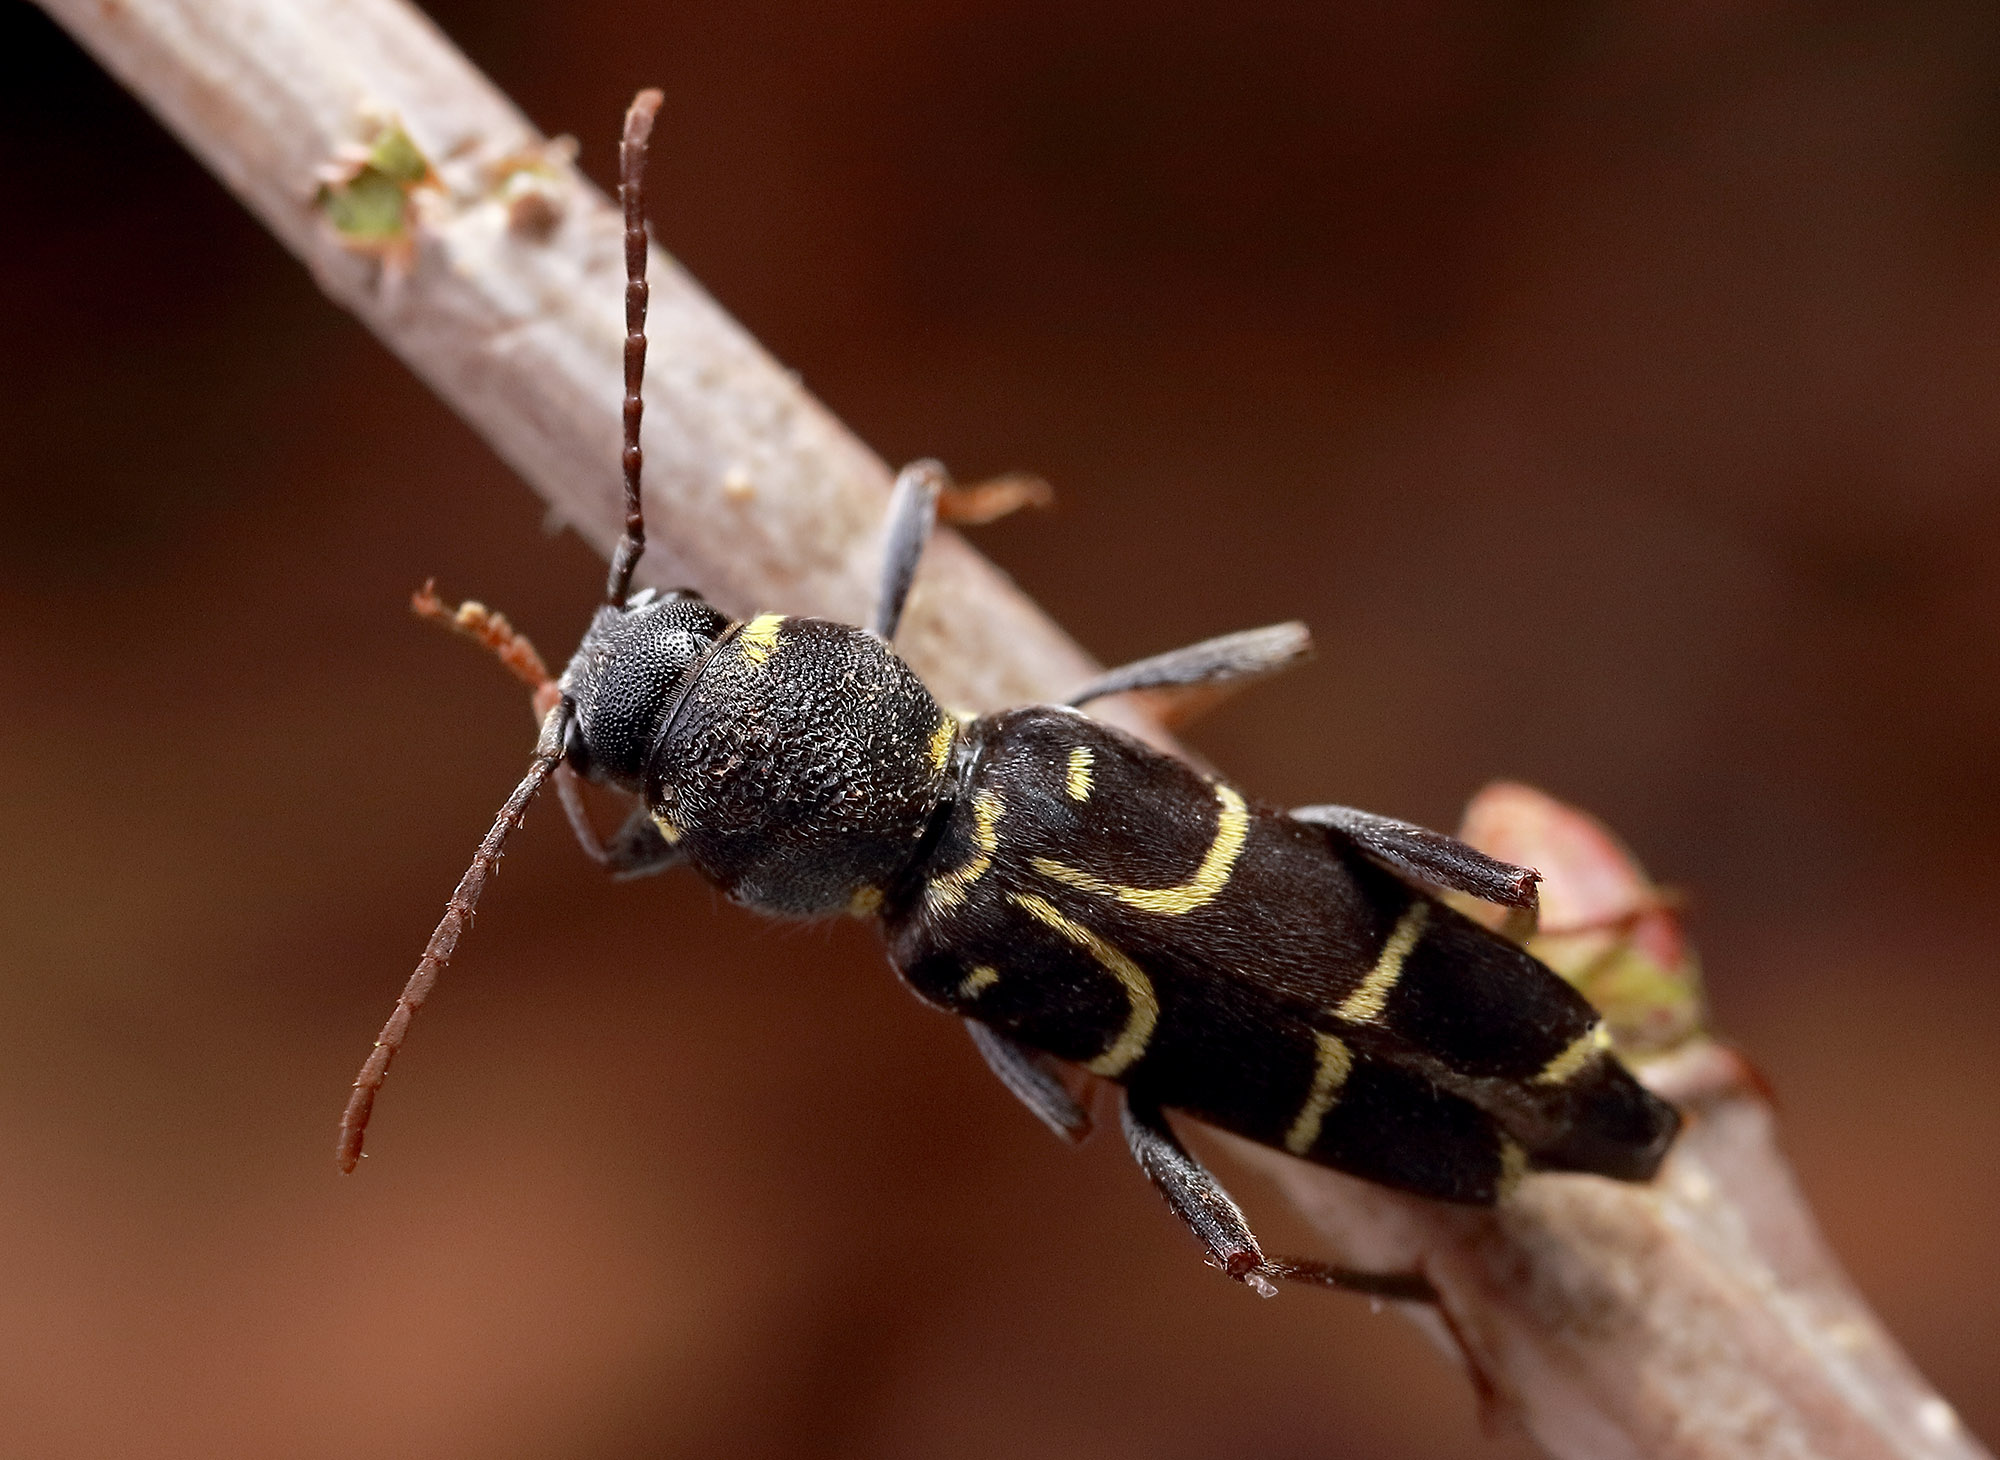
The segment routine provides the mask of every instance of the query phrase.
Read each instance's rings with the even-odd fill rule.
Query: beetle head
[[[647,757],[661,724],[729,621],[696,593],[686,589],[660,594],[646,588],[619,606],[601,606],[559,682],[564,699],[576,707],[563,750],[571,768],[591,779],[632,791],[639,790]]]

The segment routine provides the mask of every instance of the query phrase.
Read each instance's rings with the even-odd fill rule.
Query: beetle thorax
[[[646,766],[645,795],[660,828],[700,870],[736,900],[776,914],[807,916],[872,908],[908,869],[945,791],[956,722],[943,712],[916,676],[880,639],[857,628],[821,620],[767,615],[738,626],[707,662],[674,707]]]

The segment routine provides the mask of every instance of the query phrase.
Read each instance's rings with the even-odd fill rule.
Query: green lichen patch
[[[1654,883],[1627,847],[1595,817],[1530,787],[1500,781],[1482,790],[1468,807],[1459,835],[1462,839],[1504,862],[1537,869],[1541,876],[1539,929],[1509,927],[1504,911],[1456,894],[1449,901],[1473,919],[1524,942],[1528,950],[1577,988],[1604,1016],[1618,1052],[1634,1059],[1663,1054],[1703,1032],[1705,1013],[1700,961],[1682,932],[1678,895]]]
[[[431,170],[427,160],[400,124],[391,124],[379,135],[370,151],[367,165],[390,180],[406,185],[416,185],[429,177]]]
[[[410,198],[417,188],[437,183],[427,159],[398,122],[385,123],[365,150],[320,187],[315,202],[345,242],[368,252],[382,252],[406,246],[410,235]]]
[[[1592,948],[1583,936],[1558,934],[1530,940],[1528,949],[1566,978],[1603,1014],[1619,1051],[1638,1059],[1664,1053],[1703,1032],[1705,1010],[1699,959],[1687,948],[1673,965],[1663,964],[1628,936],[1614,936]]]

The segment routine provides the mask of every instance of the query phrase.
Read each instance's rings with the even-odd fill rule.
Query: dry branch
[[[46,7],[176,133],[308,267],[330,297],[357,315],[545,497],[556,515],[607,553],[618,532],[623,270],[618,210],[417,10],[391,0],[59,0]],[[890,472],[656,246],[652,255],[651,358],[645,427],[648,515],[657,535],[639,576],[658,587],[695,582],[726,610],[777,609],[862,620]],[[953,533],[940,533],[904,624],[910,655],[953,703],[982,707],[1017,702],[1080,683],[1095,667],[1057,628]],[[343,213],[324,194],[363,169],[371,150],[406,137],[418,166],[384,163],[390,180],[411,183],[401,228],[385,223],[368,194]]]
[[[427,20],[399,0],[43,0],[44,6],[171,127],[310,268],[327,293],[362,319],[601,551],[616,538],[621,274],[618,213]],[[1726,1052],[1698,1040],[1648,1072],[1696,1117],[1658,1184],[1641,1190],[1591,1178],[1533,1178],[1499,1214],[1466,1212],[1408,1199],[1248,1146],[1348,1263],[1422,1268],[1445,1295],[1443,1314],[1416,1314],[1469,1362],[1491,1405],[1561,1457],[1974,1457],[1984,1453],[1908,1365],[1827,1256],[1771,1137],[1769,1113]],[[889,478],[887,469],[656,248],[646,437],[648,518],[660,528],[643,580],[699,583],[726,609],[775,608],[861,620]],[[1090,661],[982,558],[944,532],[919,579],[902,646],[948,702],[982,708],[1061,695],[1091,673]]]

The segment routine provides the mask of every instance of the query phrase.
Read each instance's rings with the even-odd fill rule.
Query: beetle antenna
[[[646,347],[645,324],[649,294],[647,280],[648,240],[643,203],[643,178],[650,134],[664,94],[653,87],[639,92],[627,112],[620,150],[620,197],[623,211],[626,272],[626,333],[624,346],[623,453],[625,528],[612,559],[605,601],[614,608],[624,604],[636,566],[646,547],[640,487],[643,458],[640,441]]]
[[[559,687],[530,640],[513,627],[504,615],[470,599],[453,609],[437,596],[433,578],[411,597],[411,608],[416,615],[484,645],[519,680],[530,689],[537,722],[544,718],[560,697]]]
[[[360,1160],[365,1132],[375,1098],[418,1010],[424,1003],[470,922],[488,876],[498,863],[505,840],[521,824],[528,806],[559,762],[573,707],[560,703],[544,719],[533,763],[500,811],[459,882],[417,966],[356,1079],[341,1124],[336,1156],[342,1172],[351,1173]]]

